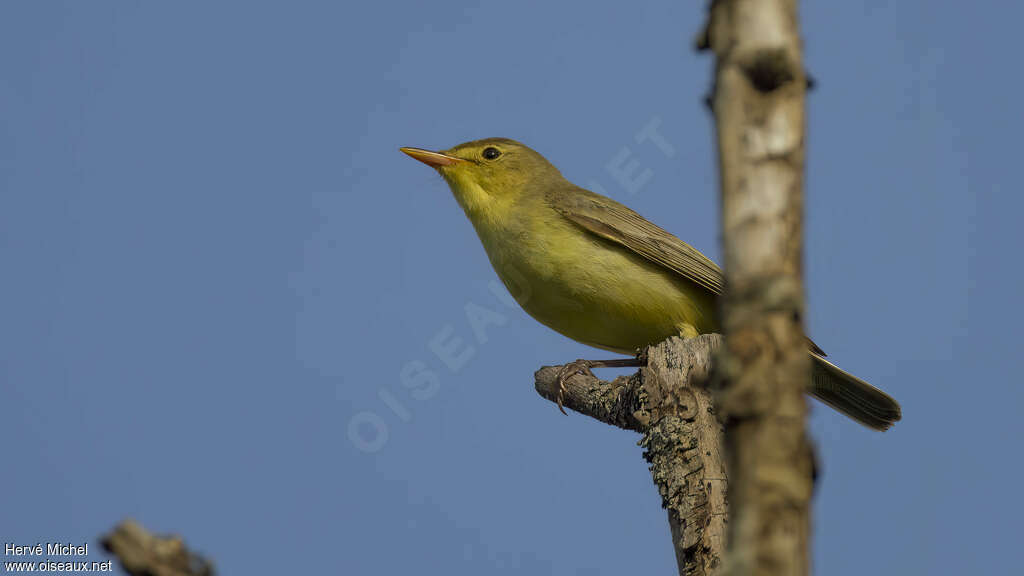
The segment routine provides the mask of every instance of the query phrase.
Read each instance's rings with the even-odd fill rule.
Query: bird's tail
[[[883,391],[844,371],[819,355],[812,352],[813,361],[812,384],[807,393],[854,420],[870,428],[877,430],[885,430],[901,418],[901,408],[895,400]]]

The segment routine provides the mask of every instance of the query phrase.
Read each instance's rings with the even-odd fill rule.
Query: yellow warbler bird
[[[540,154],[516,141],[498,137],[468,142],[441,152],[401,147],[401,151],[439,171],[473,225],[497,274],[523,309],[541,323],[570,338],[591,346],[628,355],[677,334],[687,337],[717,331],[716,300],[724,288],[721,268],[700,252],[618,202],[572,184]],[[829,363],[820,349],[812,343],[808,344],[814,367],[808,393],[853,419],[873,429],[885,430],[901,417],[900,405],[884,392]],[[597,361],[588,366],[625,365],[622,361]]]

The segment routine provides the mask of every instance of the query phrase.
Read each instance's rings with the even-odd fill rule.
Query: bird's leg
[[[557,381],[558,383],[557,404],[560,411],[565,415],[567,415],[563,405],[564,396],[567,390],[565,384],[567,380],[576,374],[580,374],[593,376],[590,369],[595,368],[628,367],[638,367],[644,365],[642,360],[639,356],[634,358],[601,360],[592,360],[578,359],[562,366],[559,372]]]

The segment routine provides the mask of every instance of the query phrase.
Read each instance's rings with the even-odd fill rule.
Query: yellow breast
[[[532,317],[560,333],[585,344],[626,354],[679,333],[689,337],[716,330],[714,296],[702,288],[615,243],[596,237],[552,211],[543,218],[523,218],[496,226],[475,226],[495,270],[518,302]]]

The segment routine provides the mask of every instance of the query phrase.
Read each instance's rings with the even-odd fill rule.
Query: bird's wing
[[[724,282],[723,272],[715,263],[694,248],[620,203],[584,189],[576,187],[570,194],[547,194],[547,200],[561,215],[588,232],[617,244],[661,266],[674,272],[717,295],[722,293]],[[812,352],[823,357],[828,355],[807,337],[808,345]]]
[[[717,295],[723,290],[723,272],[716,264],[697,250],[620,203],[581,188],[577,188],[568,194],[547,194],[547,200],[560,214],[586,231],[613,242],[687,279]]]

